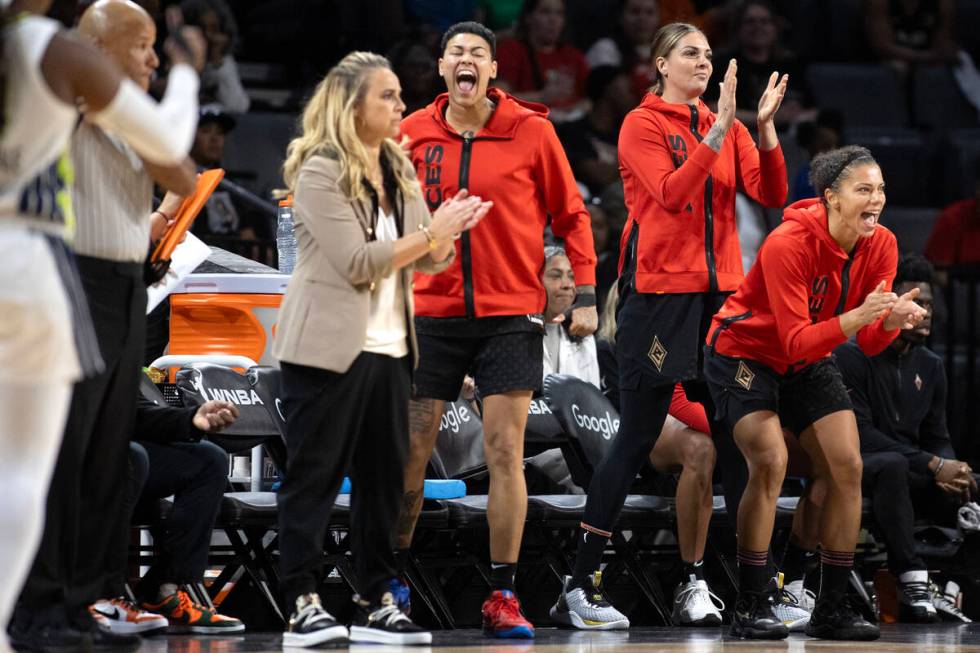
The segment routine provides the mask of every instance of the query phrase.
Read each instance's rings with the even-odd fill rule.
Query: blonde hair
[[[675,22],[663,26],[656,32],[651,48],[651,62],[654,74],[654,82],[649,90],[659,96],[664,92],[664,79],[656,65],[658,58],[667,58],[678,45],[681,39],[691,33],[704,33],[697,27],[688,23]]]
[[[617,278],[612,284],[606,296],[605,303],[599,322],[599,326],[596,336],[598,340],[605,340],[612,344],[616,343],[616,332],[617,328],[616,317],[616,312],[619,296],[619,282]]]
[[[295,192],[300,169],[309,157],[321,153],[339,159],[341,171],[340,189],[351,200],[362,200],[366,196],[363,182],[370,167],[368,153],[355,128],[356,109],[366,96],[370,72],[382,68],[390,70],[390,64],[385,57],[373,53],[356,51],[349,54],[333,67],[319,84],[303,111],[302,122],[302,134],[290,142],[283,168],[283,178],[290,192]],[[410,161],[401,146],[391,138],[385,138],[381,146],[381,157],[389,163],[398,187],[404,195],[414,197],[419,191],[419,184]]]

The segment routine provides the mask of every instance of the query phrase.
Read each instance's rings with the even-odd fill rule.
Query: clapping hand
[[[764,123],[772,121],[782,102],[785,94],[788,82],[788,74],[784,74],[780,80],[778,71],[774,71],[770,77],[767,86],[760,99],[758,108],[757,119],[758,123]]]
[[[913,288],[898,298],[892,307],[890,315],[886,319],[884,324],[885,330],[893,330],[898,328],[905,329],[911,329],[918,325],[925,317],[928,312],[913,301],[919,295],[919,288]]]

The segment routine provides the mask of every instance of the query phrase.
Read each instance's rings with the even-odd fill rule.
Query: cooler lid
[[[239,294],[284,294],[291,275],[275,274],[247,274],[225,273],[203,274],[194,273],[187,276],[172,292],[201,294],[212,293]]]

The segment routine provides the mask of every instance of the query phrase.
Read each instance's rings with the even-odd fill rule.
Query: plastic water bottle
[[[291,274],[296,263],[297,251],[297,245],[294,232],[292,210],[293,199],[291,195],[279,202],[278,210],[277,233],[278,267],[283,274]]]

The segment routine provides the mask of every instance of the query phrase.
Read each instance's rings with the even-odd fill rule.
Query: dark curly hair
[[[897,266],[897,271],[893,287],[897,287],[904,282],[934,284],[934,266],[923,255],[913,252],[905,252],[900,257]]]
[[[811,168],[809,176],[810,182],[816,192],[818,197],[823,198],[825,190],[830,189],[838,192],[841,183],[849,177],[854,167],[858,165],[871,164],[878,165],[869,149],[860,146],[850,145],[825,152],[815,156],[811,163]]]

